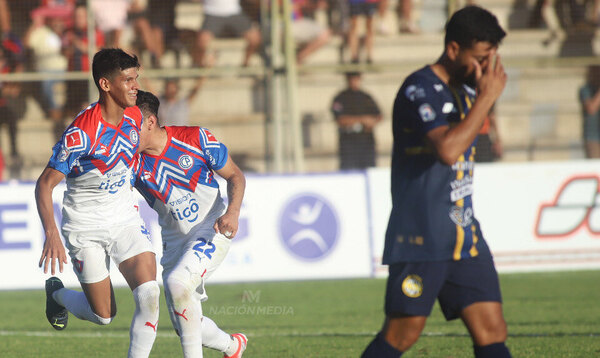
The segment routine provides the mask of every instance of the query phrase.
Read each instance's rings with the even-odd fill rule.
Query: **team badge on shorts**
[[[81,272],[82,274],[84,262],[82,260],[74,259],[73,258],[72,262],[74,266],[80,274]]]
[[[417,275],[408,275],[402,283],[402,290],[405,295],[409,297],[414,298],[421,296],[423,289],[423,285],[421,277]]]

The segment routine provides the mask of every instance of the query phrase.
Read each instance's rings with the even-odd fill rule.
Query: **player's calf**
[[[184,357],[196,357],[202,355],[202,310],[201,303],[195,299],[193,295],[194,291],[190,279],[186,279],[186,273],[179,271],[173,271],[167,277],[164,283],[166,292],[167,302],[175,329],[179,335]],[[187,274],[192,275],[188,270]]]
[[[148,357],[152,348],[156,335],[156,330],[158,325],[159,311],[159,302],[160,290],[157,281],[149,281],[140,285],[133,290],[133,294],[136,307],[130,329],[130,344],[128,357]]]

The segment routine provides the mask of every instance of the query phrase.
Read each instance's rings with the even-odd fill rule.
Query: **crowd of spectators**
[[[252,63],[261,63],[261,57],[267,53],[261,47],[265,39],[261,34],[259,0],[78,0],[0,0],[0,70],[4,73],[33,71],[59,75],[68,71],[89,71],[89,55],[102,47],[120,47],[137,54],[146,68],[163,68],[165,55],[170,49],[178,57],[182,51],[189,55],[193,67],[205,67],[219,64],[218,53],[213,50],[214,39],[237,37],[245,39],[246,45],[240,64],[245,67]],[[296,59],[299,64],[305,64],[308,58],[336,37],[340,39],[339,63],[378,62],[373,53],[375,35],[412,34],[421,32],[414,15],[412,0],[281,0],[291,3],[293,39],[296,43]],[[9,153],[4,154],[4,163],[18,163],[17,123],[24,116],[27,96],[35,99],[52,125],[57,137],[62,133],[66,123],[88,103],[88,80],[64,80],[59,76],[50,76],[39,83],[19,82],[0,82],[0,126],[6,128],[10,140]],[[578,27],[582,22],[593,27],[599,24],[600,0],[571,1],[565,0],[539,0],[536,5],[529,4],[530,27],[546,26],[550,34],[548,42],[553,41],[560,30]],[[196,30],[180,29],[177,23],[177,5],[184,2],[198,4],[202,9],[200,13],[202,21]],[[187,98],[176,106],[173,97],[167,100],[182,113],[200,88],[200,81],[190,92],[191,96],[179,95],[179,82],[172,80],[165,82],[165,96],[175,95]],[[92,32],[88,28],[88,3],[95,28]],[[94,33],[92,48],[88,35]],[[394,15],[397,21],[385,21]],[[472,4],[474,0],[465,0],[465,4]]]

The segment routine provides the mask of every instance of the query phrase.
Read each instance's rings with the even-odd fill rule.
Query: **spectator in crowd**
[[[381,112],[377,104],[372,97],[361,89],[361,74],[357,72],[350,72],[346,74],[347,88],[335,96],[331,108],[338,126],[339,140],[339,147],[340,169],[344,170],[349,169],[361,169],[376,166],[376,161],[375,139],[373,132],[374,128],[382,119]]]
[[[148,2],[140,0],[133,0],[128,11],[129,15],[129,19],[133,26],[135,32],[137,36],[135,37],[140,39],[144,49],[149,52],[151,59],[151,66],[155,68],[159,67],[159,61],[163,54],[164,50],[162,35],[158,28],[153,28],[149,19],[149,6]],[[164,2],[173,2],[171,1],[161,1]]]
[[[242,62],[242,66],[248,66],[251,57],[257,50],[261,41],[260,31],[243,11],[239,0],[203,0],[204,21],[196,40],[196,49],[194,59],[197,65],[205,67],[214,62],[206,57],[210,44],[214,37],[220,38],[231,36],[239,37],[243,36],[247,44]]]
[[[344,53],[347,46],[348,36],[348,32],[350,25],[349,5],[348,0],[327,0],[327,23],[332,35],[339,36],[344,40],[340,42],[339,49],[339,62],[340,64],[344,63]]]
[[[294,39],[298,48],[296,56],[296,60],[298,64],[303,64],[307,57],[328,43],[331,37],[331,31],[318,23],[315,18],[315,13],[318,8],[323,8],[328,5],[323,0],[292,0],[292,30]]]
[[[600,25],[600,0],[593,0],[592,10],[590,14],[590,19],[591,23],[596,25],[596,26]]]
[[[419,28],[417,27],[413,18],[413,5],[412,0],[401,0],[398,2],[398,6],[397,10],[399,14],[400,26],[400,32],[410,34],[419,33]]]
[[[4,179],[4,167],[5,165],[3,157],[3,153],[0,147],[0,181],[3,181]]]
[[[359,63],[359,56],[360,40],[358,36],[358,18],[364,15],[365,21],[365,40],[364,42],[367,53],[367,63],[371,63],[373,59],[373,49],[374,27],[373,17],[377,11],[379,4],[379,0],[348,0],[350,7],[350,27],[348,30],[348,46],[350,49],[350,56],[352,63]]]
[[[31,19],[40,18],[47,19],[54,18],[58,18],[62,20],[65,25],[70,25],[70,21],[75,7],[76,0],[39,0],[39,6],[31,11]]]
[[[25,98],[22,94],[22,87],[20,82],[0,82],[0,125],[7,127],[10,144],[10,159],[9,163],[10,177],[20,177],[21,162],[18,147],[17,122],[23,118],[26,108]],[[0,44],[0,73],[4,74],[9,73],[22,72],[24,68],[24,49],[20,40],[13,33],[9,32],[4,34]],[[2,157],[1,159],[3,168],[5,162]],[[0,151],[0,158],[2,153]]]
[[[25,44],[33,53],[34,70],[39,72],[56,73],[60,73],[66,71],[67,67],[67,62],[65,58],[62,54],[62,43],[61,39],[64,29],[64,19],[59,16],[52,16],[46,17],[47,13],[33,11],[32,14],[32,23],[28,31],[25,36]],[[41,85],[42,97],[42,106],[48,116],[52,121],[54,125],[54,133],[57,140],[61,137],[64,130],[63,103],[60,103],[60,92],[63,82],[58,80],[51,79],[42,81]]]
[[[529,21],[531,27],[538,28],[543,23],[548,30],[548,38],[543,40],[543,44],[547,46],[552,42],[558,38],[558,35],[561,29],[560,21],[555,10],[555,0],[537,0],[535,4]]]
[[[582,107],[583,127],[582,131],[586,158],[600,158],[600,65],[592,65],[588,67],[585,84],[579,89],[579,99]]]
[[[120,47],[122,33],[127,23],[127,15],[130,3],[130,0],[112,0],[108,1],[104,0],[91,0],[91,6],[97,26],[104,34],[106,46],[115,48]]]
[[[63,45],[63,53],[68,60],[68,71],[77,71],[90,72],[90,66],[87,21],[87,8],[84,3],[78,3],[74,11],[74,16],[71,27],[65,31],[62,39]],[[73,118],[82,110],[86,108],[89,102],[88,80],[72,80],[67,82],[66,100],[64,111],[67,118]],[[104,38],[103,33],[97,29],[95,31],[95,42],[96,48],[100,48],[104,46]]]
[[[492,162],[502,158],[502,147],[498,129],[497,127],[496,120],[495,107],[492,107],[480,130],[477,138],[477,142],[475,146],[475,162]]]
[[[359,54],[360,40],[358,34],[358,20],[361,16],[365,18],[365,38],[364,42],[367,58],[367,64],[372,62],[373,43],[374,37],[374,16],[378,9],[379,0],[348,0],[350,8],[350,25],[348,33],[348,42],[350,53],[352,63],[359,63]]]
[[[379,20],[377,26],[377,32],[382,35],[390,35],[391,33],[390,29],[387,26],[385,22],[385,18],[388,10],[389,0],[380,0],[378,6],[378,14]]]
[[[175,25],[175,9],[177,2],[175,1],[148,1],[148,17],[151,27],[153,41],[154,41],[159,58],[164,54],[166,50],[174,50],[177,57],[180,51],[183,47],[179,32]]]
[[[9,5],[6,0],[0,0],[0,29],[2,33],[3,38],[5,34],[9,34],[11,31],[11,14]]]
[[[205,77],[200,77],[196,82],[194,86],[183,99],[180,96],[180,84],[178,79],[167,79],[165,82],[164,91],[163,95],[159,98],[161,104],[159,108],[159,115],[164,125],[173,126],[187,126],[189,122],[189,108],[191,103],[198,93]]]

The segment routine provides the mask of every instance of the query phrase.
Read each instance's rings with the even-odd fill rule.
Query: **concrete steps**
[[[507,87],[497,106],[500,131],[506,148],[505,160],[512,160],[573,158],[581,155],[577,148],[581,147],[581,121],[577,93],[585,72],[583,66],[571,65],[553,66],[551,61],[560,53],[560,42],[554,42],[547,46],[541,44],[548,34],[543,30],[516,30],[510,32],[500,50],[510,75]],[[259,171],[265,171],[265,120],[260,82],[254,78],[226,76],[219,78],[208,78],[191,106],[190,124],[208,127],[237,155],[243,156],[248,163]],[[375,43],[375,65],[363,75],[363,88],[373,96],[381,108],[384,120],[376,129],[377,149],[383,159],[379,160],[379,165],[389,165],[388,157],[392,147],[391,124],[392,105],[399,86],[408,74],[427,63],[433,62],[441,54],[443,37],[440,33],[424,33],[415,35],[378,36]],[[313,119],[307,126],[307,137],[311,140],[306,150],[306,166],[308,171],[337,170],[337,130],[329,109],[334,95],[345,87],[343,75],[334,73],[334,66],[338,60],[339,39],[334,39],[331,43],[308,60],[299,77],[298,100],[301,116],[310,115]],[[29,179],[37,177],[46,163],[53,143],[52,126],[34,101],[29,101],[26,117],[19,123],[19,146],[24,166],[35,169],[25,171],[22,177]],[[214,47],[218,53],[218,66],[239,64],[244,46],[243,40],[215,41]],[[536,130],[536,125],[545,123],[537,113],[548,105],[552,106],[551,125],[542,125],[543,131]],[[1,131],[2,149],[8,152],[8,139],[5,131]],[[536,66],[521,64],[534,59],[549,61]],[[194,83],[191,79],[182,81],[183,93]],[[529,153],[533,141],[536,145],[535,156]],[[252,65],[261,65],[261,60],[256,55]],[[154,88],[161,88],[160,81],[156,81]],[[326,65],[325,69],[315,70],[319,65]]]

